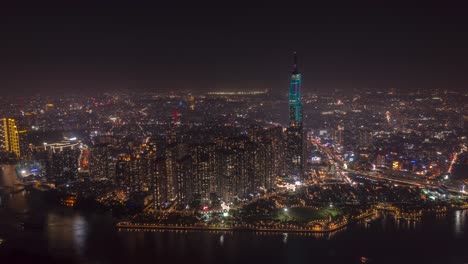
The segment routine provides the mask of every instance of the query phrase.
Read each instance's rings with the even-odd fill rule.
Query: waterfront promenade
[[[286,224],[280,224],[272,226],[246,225],[224,226],[193,225],[173,224],[136,223],[128,222],[120,222],[115,226],[120,230],[132,229],[143,230],[159,229],[160,230],[186,230],[209,231],[241,231],[264,232],[278,232],[291,233],[298,232],[305,233],[303,232],[312,233],[327,233],[336,231],[343,228],[351,223],[370,218],[375,217],[377,213],[376,209],[362,214],[352,219],[351,221],[343,220],[339,222],[321,220],[323,221],[314,221],[306,226],[297,226]]]

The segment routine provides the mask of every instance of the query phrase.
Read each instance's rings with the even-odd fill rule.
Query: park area
[[[342,215],[342,210],[335,208],[321,208],[317,209],[309,207],[296,207],[294,208],[284,208],[278,211],[277,218],[281,221],[292,221],[290,220],[301,222],[308,222],[318,220],[329,220],[327,219],[338,217]]]

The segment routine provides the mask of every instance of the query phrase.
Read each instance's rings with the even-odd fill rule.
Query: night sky
[[[329,7],[305,5],[301,2],[284,1],[277,5],[270,1],[242,6],[213,5],[189,4],[185,2],[148,6],[118,3],[114,1],[95,1],[101,4],[84,4],[80,1],[65,1],[60,5],[35,7],[25,4],[21,6],[1,6],[0,11],[0,90],[13,94],[65,92],[88,92],[122,90],[178,91],[188,89],[196,91],[269,89],[279,93],[286,93],[291,69],[293,50],[299,53],[299,68],[303,73],[303,92],[338,88],[350,91],[355,88],[384,89],[391,87],[405,89],[465,89],[468,85],[468,9],[459,6],[448,8],[438,5],[398,8],[392,7],[384,1],[372,1],[360,6],[343,6],[338,2]]]

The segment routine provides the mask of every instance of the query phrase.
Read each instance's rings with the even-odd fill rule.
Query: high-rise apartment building
[[[14,153],[17,157],[21,156],[19,136],[18,131],[15,120],[12,118],[2,118],[1,127],[0,143],[3,151]]]

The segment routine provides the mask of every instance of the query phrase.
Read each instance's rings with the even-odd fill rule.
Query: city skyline
[[[0,155],[0,263],[264,263],[269,264],[300,263],[468,263],[468,91],[468,17],[465,9],[426,1],[423,6],[398,8],[389,1],[321,5],[299,1],[287,2],[263,1],[249,4],[248,8],[236,3],[167,2],[153,5],[123,4],[118,1],[68,2],[52,5],[6,5],[0,9]]]

